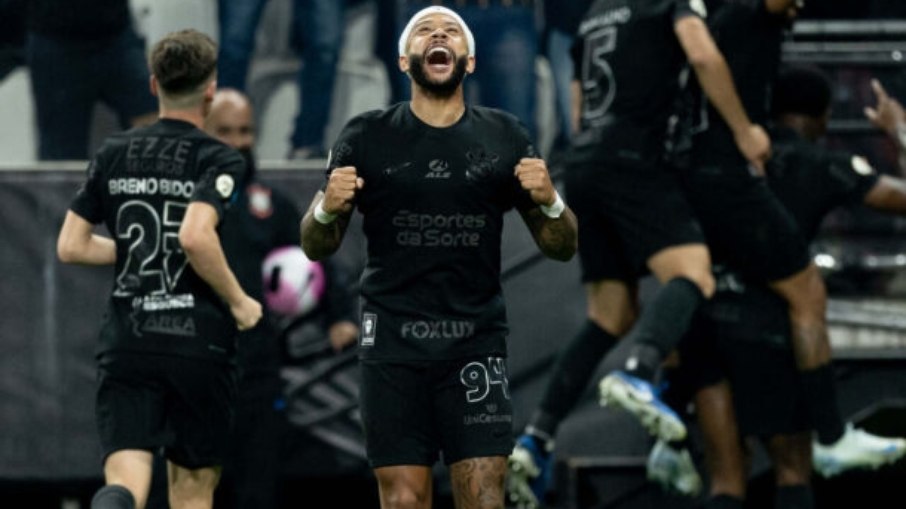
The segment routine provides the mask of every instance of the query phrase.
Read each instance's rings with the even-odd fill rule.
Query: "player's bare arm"
[[[354,200],[357,193],[364,185],[363,179],[357,176],[355,167],[339,167],[332,171],[325,189],[316,194],[301,222],[301,245],[303,250],[311,260],[320,260],[334,253],[339,247],[345,234],[354,205]]]
[[[906,180],[899,178],[882,175],[871,189],[865,196],[863,202],[868,206],[878,210],[899,214],[906,214]]]
[[[729,67],[713,40],[707,27],[702,19],[694,16],[685,16],[677,21],[674,28],[677,37],[708,99],[716,108],[733,133],[737,146],[742,154],[757,170],[763,174],[765,161],[770,157],[771,150],[770,139],[762,127],[751,122],[737,93]]]
[[[227,263],[216,229],[219,217],[214,207],[205,202],[193,202],[188,205],[179,233],[179,241],[194,271],[227,303],[239,329],[244,330],[254,327],[262,315],[262,308],[260,304],[245,293]]]
[[[547,257],[562,261],[570,261],[577,249],[578,230],[576,216],[562,201],[552,183],[545,163],[542,159],[530,158],[523,158],[516,167],[515,175],[524,190],[528,191],[534,203],[539,206],[526,210],[520,210],[523,219],[531,232],[538,247]]]
[[[795,18],[802,7],[804,0],[764,0],[765,6],[767,11],[773,14],[783,15],[791,18]]]
[[[574,135],[580,132],[582,103],[583,99],[581,82],[575,79],[570,82],[571,101],[570,106],[570,125],[572,130],[572,134]]]
[[[60,262],[91,265],[110,265],[116,262],[116,248],[113,240],[109,238],[93,233],[93,225],[72,210],[68,211],[58,237],[57,246],[57,254]]]
[[[873,125],[883,131],[896,143],[899,150],[899,164],[901,173],[906,173],[906,114],[902,105],[896,98],[890,97],[884,88],[878,80],[873,79],[871,84],[876,100],[876,106],[864,108],[864,114]]]

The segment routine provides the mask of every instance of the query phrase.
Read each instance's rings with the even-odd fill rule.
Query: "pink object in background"
[[[262,272],[264,287],[265,303],[270,311],[282,317],[295,318],[305,315],[317,306],[325,292],[326,280],[321,263],[310,261],[299,246],[286,246],[274,250],[268,254],[262,266]]]

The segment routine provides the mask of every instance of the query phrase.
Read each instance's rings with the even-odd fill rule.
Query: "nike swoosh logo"
[[[403,170],[411,166],[412,166],[412,162],[407,162],[395,165],[385,168],[383,171],[384,174],[389,176],[394,174],[401,170]]]

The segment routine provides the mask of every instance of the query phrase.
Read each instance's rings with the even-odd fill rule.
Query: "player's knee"
[[[608,333],[616,337],[623,336],[632,326],[638,317],[638,310],[630,289],[624,283],[601,282],[587,285],[587,318]]]
[[[803,465],[798,463],[775,463],[774,467],[776,486],[789,486],[806,485],[809,481],[811,469],[811,465],[807,463]]]
[[[428,493],[424,493],[405,487],[397,487],[387,490],[382,490],[382,506],[391,509],[423,509],[429,507],[429,500]]]
[[[201,469],[193,471],[184,471],[173,476],[169,488],[169,501],[172,508],[177,509],[185,507],[202,507],[211,503],[214,491],[218,483],[220,473],[214,469]]]
[[[589,306],[588,313],[588,319],[604,331],[613,336],[618,338],[626,334],[635,322],[637,317],[637,313],[634,308],[627,308],[620,312],[614,312],[614,310],[602,309],[601,307]]]
[[[827,298],[826,287],[818,269],[814,264],[811,264],[795,275],[771,285],[788,301],[790,308],[790,312],[794,319],[819,321],[824,319]]]
[[[135,498],[129,489],[121,485],[112,484],[102,487],[94,496],[91,503],[91,509],[132,509],[136,508]]]

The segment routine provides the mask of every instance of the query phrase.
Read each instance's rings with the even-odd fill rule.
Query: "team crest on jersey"
[[[466,173],[467,180],[475,181],[489,177],[493,172],[501,156],[488,151],[483,147],[476,147],[466,153],[466,157],[469,162],[469,166]]]
[[[215,183],[215,187],[220,196],[225,199],[230,197],[232,194],[235,186],[235,182],[232,176],[228,174],[221,174],[216,178]]]
[[[270,217],[273,213],[273,206],[271,190],[259,184],[252,184],[247,189],[249,210],[252,215],[260,219],[264,219]]]
[[[852,169],[857,173],[865,176],[874,174],[875,170],[867,160],[866,158],[859,156],[853,156],[851,160]]]

